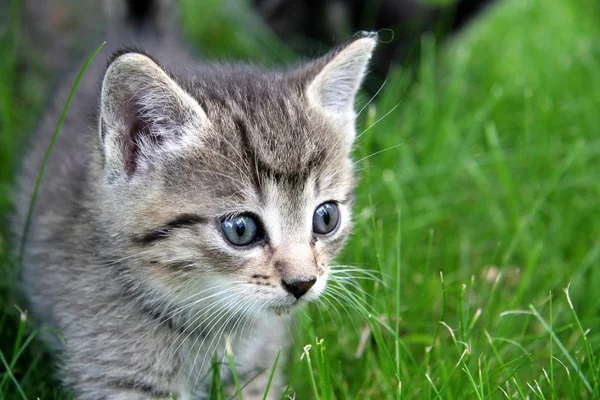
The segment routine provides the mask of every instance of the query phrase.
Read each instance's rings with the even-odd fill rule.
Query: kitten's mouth
[[[277,316],[291,315],[297,308],[312,302],[316,298],[320,295],[312,291],[310,297],[309,295],[298,298],[289,294],[282,298],[278,299],[272,303],[267,307],[268,312],[275,314]]]
[[[297,307],[302,302],[298,301],[295,301],[288,304],[282,305],[277,305],[269,307],[269,310],[277,316],[286,316],[291,314]]]
[[[291,313],[292,309],[291,305],[286,307],[275,307],[271,308],[272,312],[277,316],[288,315]]]

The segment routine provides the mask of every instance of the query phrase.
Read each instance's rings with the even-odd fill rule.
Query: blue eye
[[[221,227],[224,235],[230,243],[236,246],[246,246],[255,242],[263,238],[264,236],[261,227],[255,218],[249,215],[241,215],[224,219],[221,222]]]
[[[338,208],[336,204],[331,202],[327,202],[322,204],[316,208],[313,217],[313,231],[318,234],[323,234],[323,235],[331,233],[337,226],[339,222],[339,212]]]

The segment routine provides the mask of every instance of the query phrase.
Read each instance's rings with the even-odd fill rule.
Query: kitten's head
[[[103,81],[99,122],[102,217],[129,269],[138,281],[170,301],[194,301],[211,296],[225,307],[241,310],[276,312],[289,311],[296,303],[315,299],[325,290],[329,263],[345,242],[351,227],[351,206],[354,181],[350,152],[355,135],[354,101],[376,42],[375,34],[361,33],[323,57],[287,71],[267,71],[248,66],[196,65],[187,76],[173,76],[145,54],[126,51],[113,56]]]

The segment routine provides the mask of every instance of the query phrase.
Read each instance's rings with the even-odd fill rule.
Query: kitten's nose
[[[300,280],[287,282],[282,279],[282,283],[283,287],[297,299],[303,296],[313,286],[316,281],[316,277],[312,277],[308,280],[304,281]]]

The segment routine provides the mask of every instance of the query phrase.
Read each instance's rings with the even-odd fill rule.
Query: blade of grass
[[[577,372],[586,388],[593,395],[593,389],[589,382],[569,352],[557,336],[552,328],[545,320],[533,305],[530,305],[529,307],[533,316],[537,319],[551,336],[552,336],[553,340],[564,355],[572,366]]]
[[[6,360],[1,350],[0,351],[0,360],[4,366],[8,375],[13,382],[22,399],[27,400],[27,397],[24,392],[16,378],[14,376],[9,365]]]
[[[319,377],[319,381],[321,390],[321,400],[330,400],[332,391],[331,380],[328,357],[324,343],[324,339],[320,339],[316,338],[316,359],[317,369]]]
[[[228,359],[228,361],[235,387],[236,392],[235,393],[240,400],[243,400],[239,381],[236,368],[232,348],[231,350],[231,345],[228,340],[226,347],[226,351]]]
[[[554,348],[553,339],[550,335],[550,347],[549,345],[550,354],[549,361],[550,365],[549,370],[550,368],[550,375],[548,379],[552,394],[552,399],[554,400],[558,398],[554,389],[554,368],[553,364],[554,358]],[[550,326],[554,326],[554,322],[553,307],[552,303],[553,297],[551,290],[549,293],[549,322]]]
[[[463,366],[463,371],[467,376],[479,400],[483,400],[484,397],[482,393],[479,393],[478,387],[474,377],[472,375],[466,363],[464,363]]]
[[[401,210],[398,208],[397,213],[398,217],[397,222],[397,243],[396,245],[397,249],[396,260],[397,258],[396,277],[395,314],[395,326],[394,345],[396,369],[396,376],[399,383],[401,380],[401,368],[400,343],[401,337],[400,328],[401,286],[401,268],[402,264],[401,259],[402,254],[401,251],[401,221]]]
[[[213,357],[212,365],[211,369],[212,375],[211,383],[209,391],[211,399],[224,400],[224,390],[221,378],[220,368],[220,364],[216,357]]]
[[[428,374],[425,374],[425,376],[427,380],[430,384],[434,391],[436,396],[435,399],[442,399],[442,397],[431,378]]]
[[[267,382],[262,400],[266,400],[276,371],[280,356],[281,352],[281,348],[277,354],[275,359],[274,364],[271,370],[268,381]]]
[[[320,398],[320,397],[315,379],[309,352],[313,346],[309,344],[304,347],[303,357],[306,357],[306,363],[308,370],[308,374],[310,378],[311,389],[312,389],[315,400],[316,399]]]
[[[21,263],[22,261],[24,250],[33,212],[38,195],[40,185],[44,175],[46,166],[50,157],[53,148],[66,116],[75,93],[83,76],[89,65],[106,44],[104,41],[92,54],[85,62],[78,74],[72,87],[55,129],[52,137],[44,156],[40,170],[37,177],[29,205],[23,230],[19,245],[18,256],[18,262]]]
[[[22,346],[18,347],[16,344],[15,347],[16,353],[14,354],[9,367],[10,367],[11,371],[16,365],[21,355],[37,335],[37,331],[34,331],[25,341]],[[5,375],[0,384],[0,393],[3,393],[5,385],[9,375]]]
[[[587,337],[587,333],[584,329],[572,303],[569,290],[571,286],[568,286],[564,291],[569,307],[572,312],[573,317],[582,336],[589,364],[592,371],[597,371],[597,368],[595,360],[597,357],[592,348]],[[592,376],[594,383],[594,395],[599,391],[598,389],[600,384],[598,375],[593,372]]]

